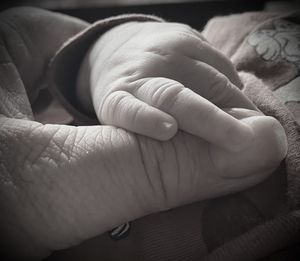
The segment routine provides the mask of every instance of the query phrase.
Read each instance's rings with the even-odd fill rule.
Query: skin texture
[[[0,14],[1,45],[0,84],[1,96],[0,119],[0,220],[1,254],[31,259],[41,259],[55,250],[70,247],[99,234],[127,221],[184,204],[241,190],[258,183],[269,175],[279,164],[286,154],[285,134],[281,126],[274,118],[262,116],[258,112],[240,109],[232,109],[228,112],[244,123],[252,131],[251,142],[240,152],[230,151],[183,131],[178,131],[172,139],[163,142],[119,128],[111,126],[74,126],[43,124],[34,121],[29,101],[40,83],[44,81],[44,69],[59,46],[68,38],[85,27],[85,23],[76,19],[33,8],[16,8]],[[118,68],[115,69],[118,78]]]
[[[235,107],[257,109],[240,91],[241,83],[238,76],[229,59],[210,45],[200,33],[186,25],[177,23],[137,22],[131,22],[116,27],[105,34],[92,46],[82,65],[77,88],[78,96],[87,110],[95,110],[100,122],[125,128],[125,129],[160,140],[167,140],[174,136],[178,129],[185,131],[230,150],[236,151],[244,148],[244,144],[251,141],[251,129],[218,108]]]

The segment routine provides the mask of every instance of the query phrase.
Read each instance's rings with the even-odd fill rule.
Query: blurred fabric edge
[[[86,1],[78,0],[11,0],[9,1],[1,1],[2,3],[0,5],[10,6],[15,5],[30,5],[50,9],[58,9],[79,8],[98,7],[121,6],[142,5],[165,4],[179,3],[212,2],[248,2],[244,0],[84,0]],[[300,1],[294,0],[287,0],[283,1],[277,0],[269,1],[265,0],[261,0],[261,2],[266,3],[266,10],[271,11],[275,11],[279,9],[290,10],[293,8],[299,8],[300,4],[299,5]]]
[[[287,11],[287,12],[291,11],[300,10],[300,1],[294,0],[296,1],[270,1],[266,2],[264,10],[271,12],[281,11]]]
[[[78,0],[14,0],[10,1],[1,1],[3,2],[7,2],[7,5],[12,3],[18,5],[30,5],[49,9],[74,8],[97,7],[119,6],[142,5],[160,4],[177,3],[181,3],[204,2],[243,2],[243,0],[84,0],[86,1]]]
[[[240,4],[243,3],[246,5],[254,1],[236,0],[84,0],[86,1],[78,0],[9,0],[2,0],[0,3],[0,10],[2,10],[10,7],[23,5],[28,6],[34,6],[49,9],[53,9],[57,10],[62,9],[69,9],[92,8],[110,7],[141,6],[157,5],[166,4],[186,4],[199,3],[203,4],[208,3],[225,3],[232,4],[236,3]],[[291,10],[300,9],[300,0],[259,0],[255,2],[260,3],[265,6],[264,10],[271,11],[289,11]]]

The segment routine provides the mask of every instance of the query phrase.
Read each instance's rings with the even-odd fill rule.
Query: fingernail
[[[159,137],[157,137],[161,140],[167,140],[171,138],[176,134],[177,130],[177,122],[173,120],[169,121],[163,121],[159,127]]]
[[[246,124],[242,122],[240,122],[240,124],[234,127],[228,132],[229,136],[228,141],[229,146],[229,150],[233,152],[239,152],[244,150],[249,147],[254,139],[254,132],[252,128]]]
[[[163,125],[163,128],[167,130],[172,128],[174,125],[173,123],[169,122],[163,122],[162,127]]]

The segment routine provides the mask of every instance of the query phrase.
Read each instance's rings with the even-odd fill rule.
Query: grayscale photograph
[[[0,260],[73,261],[300,261],[300,0],[23,0],[0,1]]]

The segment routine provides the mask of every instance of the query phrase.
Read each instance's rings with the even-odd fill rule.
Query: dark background
[[[181,0],[98,0],[17,0],[13,0],[9,1],[1,1],[0,10],[16,6],[25,5],[35,6],[49,9],[57,11],[81,18],[90,22],[115,15],[129,13],[137,13],[152,14],[160,16],[169,21],[173,21],[186,23],[197,29],[201,29],[208,20],[214,16],[219,15],[227,15],[233,13],[239,13],[249,11],[254,11],[263,10],[267,1],[268,0]],[[299,2],[285,0],[281,3],[283,4]],[[280,3],[280,1],[271,1],[276,3]]]

